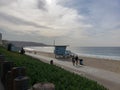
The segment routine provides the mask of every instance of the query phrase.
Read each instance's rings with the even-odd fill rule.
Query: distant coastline
[[[3,44],[5,45],[9,43],[10,43],[17,47],[25,47],[28,46],[26,47],[31,46],[49,46],[47,44],[35,42],[23,41],[14,41],[6,40],[2,40]]]

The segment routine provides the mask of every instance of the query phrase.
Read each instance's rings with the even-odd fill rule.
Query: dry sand
[[[120,74],[120,61],[116,60],[102,59],[96,58],[86,57],[80,56],[78,57],[83,59],[83,60],[84,65],[87,66],[88,66],[101,69],[110,71]],[[55,58],[55,56],[53,53],[39,52],[35,53],[37,54],[44,55],[45,56]],[[64,60],[71,61],[71,58],[67,58],[69,59],[61,59]]]
[[[87,66],[89,66],[102,69],[110,71],[117,73],[119,73],[120,75],[120,61],[115,60],[103,59],[96,58],[84,57],[79,57],[82,58],[84,60],[84,64]]]

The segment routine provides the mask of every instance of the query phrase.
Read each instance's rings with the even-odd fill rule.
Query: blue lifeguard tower
[[[55,58],[60,57],[65,57],[66,55],[66,49],[68,45],[55,45],[54,54],[55,54]]]

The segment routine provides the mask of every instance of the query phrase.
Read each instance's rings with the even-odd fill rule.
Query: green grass
[[[63,69],[56,66],[47,64],[37,60],[38,59],[35,59],[31,57],[25,55],[21,55],[18,53],[14,52],[10,52],[5,49],[1,47],[0,48],[0,54],[1,52],[4,56],[5,54],[6,60],[11,61],[13,61],[15,64],[15,66],[25,66],[26,68],[27,77],[28,75],[30,78],[30,85],[31,87],[33,83],[38,82],[51,82],[55,84],[55,90],[107,90],[107,89],[100,85],[96,82],[88,79],[84,77],[82,77],[73,73],[68,72]]]

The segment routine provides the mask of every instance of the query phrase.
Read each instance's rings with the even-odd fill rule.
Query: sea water
[[[50,46],[42,46],[40,47],[26,47],[25,49],[33,51],[39,51],[43,52],[54,53],[54,47]]]
[[[120,47],[68,47],[67,50],[69,50],[74,53],[80,56],[93,57],[98,58],[111,59],[116,60],[120,60]],[[52,47],[29,47],[29,49],[36,51],[40,51],[45,52],[54,53],[54,47],[50,46]]]
[[[120,47],[73,47],[69,48],[72,49],[70,50],[77,54],[81,56],[93,57],[100,58],[111,59],[116,60],[120,60]]]

